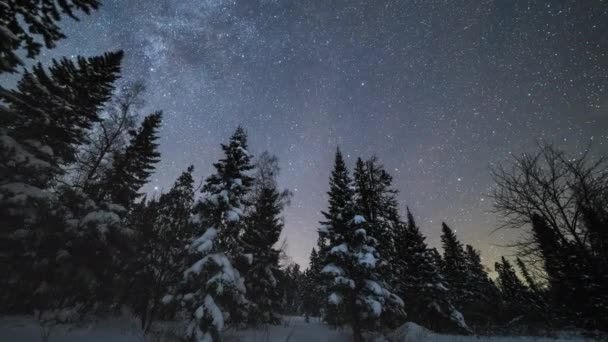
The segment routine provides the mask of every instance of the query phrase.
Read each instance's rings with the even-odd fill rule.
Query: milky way
[[[64,55],[96,55],[108,50],[125,49],[124,80],[143,79],[147,84],[147,110],[162,109],[166,113],[161,142],[163,158],[148,189],[167,189],[183,169],[192,162],[199,178],[208,175],[220,154],[220,145],[240,123],[249,131],[251,153],[269,150],[279,156],[283,170],[280,182],[296,194],[287,212],[285,233],[293,259],[304,265],[315,242],[320,210],[326,206],[328,179],[336,146],[340,146],[352,165],[356,157],[377,155],[394,177],[402,207],[411,207],[431,245],[439,246],[440,223],[445,219],[463,241],[480,248],[487,264],[510,251],[493,246],[505,244],[517,234],[506,232],[491,233],[498,223],[491,210],[489,166],[534,147],[535,140],[545,140],[574,153],[593,140],[596,152],[608,151],[608,4],[604,1],[441,1],[274,1],[168,0],[105,1],[102,9],[78,23],[66,20],[62,25],[68,38],[43,56],[43,60]]]

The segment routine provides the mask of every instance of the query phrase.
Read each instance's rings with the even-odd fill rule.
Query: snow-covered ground
[[[267,327],[254,330],[226,331],[224,340],[228,342],[238,341],[247,342],[327,342],[331,341],[342,342],[351,341],[351,336],[348,330],[335,330],[314,319],[307,323],[302,317],[285,317],[283,325]],[[117,342],[178,342],[177,338],[172,338],[172,332],[164,325],[164,332],[150,333],[144,339],[135,322],[127,319],[109,319],[92,324],[73,327],[57,326],[52,329],[48,342],[104,342],[108,341]],[[378,336],[369,339],[375,342],[421,342],[425,341],[436,342],[474,342],[487,341],[491,342],[572,341],[593,341],[579,336],[569,336],[565,335],[557,339],[534,337],[495,337],[473,336],[456,336],[436,334],[424,328],[412,323],[408,323],[387,336]],[[32,318],[17,317],[0,318],[0,342],[42,342],[40,325]]]

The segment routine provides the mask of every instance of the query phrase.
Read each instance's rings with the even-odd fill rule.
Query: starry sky
[[[575,154],[591,141],[599,154],[608,150],[608,2],[599,0],[577,1],[464,1],[250,0],[236,1],[214,0],[105,0],[101,9],[77,23],[68,19],[61,24],[68,37],[54,50],[44,52],[43,61],[59,56],[94,55],[121,48],[126,52],[122,79],[146,81],[146,110],[162,109],[166,115],[161,134],[162,159],[147,191],[166,191],[185,167],[194,163],[197,177],[209,176],[213,164],[220,156],[219,143],[225,141],[240,123],[250,134],[250,152],[258,154],[267,149],[279,157],[282,167],[281,184],[295,193],[292,204],[285,212],[288,252],[295,262],[305,265],[316,238],[320,211],[327,206],[326,193],[336,145],[340,146],[352,167],[356,158],[376,155],[393,176],[403,210],[409,205],[432,246],[439,246],[440,225],[445,219],[463,241],[480,249],[487,265],[510,251],[499,247],[517,236],[514,232],[493,232],[498,219],[487,211],[491,209],[489,168],[531,148],[539,138]]]

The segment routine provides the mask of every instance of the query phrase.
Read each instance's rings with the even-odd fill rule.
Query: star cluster
[[[608,151],[608,4],[604,1],[396,1],[179,0],[106,0],[101,10],[77,22],[65,20],[62,25],[68,38],[43,55],[45,59],[66,55],[96,55],[108,50],[125,49],[124,80],[144,80],[147,85],[146,108],[165,110],[161,150],[163,158],[149,187],[150,192],[166,190],[183,169],[194,163],[198,177],[208,176],[220,152],[219,146],[240,123],[249,131],[251,152],[271,151],[279,156],[282,167],[281,183],[296,194],[285,215],[288,251],[295,261],[305,265],[316,238],[320,212],[326,205],[327,184],[335,150],[339,144],[351,164],[358,157],[377,155],[393,176],[401,204],[411,207],[431,245],[439,246],[440,221],[446,221],[464,242],[480,248],[487,264],[512,251],[496,248],[516,236],[513,232],[493,232],[498,219],[487,211],[491,208],[489,167],[532,148],[536,140],[544,140],[575,153],[592,141],[597,152]]]

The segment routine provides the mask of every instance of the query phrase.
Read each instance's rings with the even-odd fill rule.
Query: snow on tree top
[[[240,220],[240,216],[242,212],[237,208],[233,208],[233,209],[226,212],[226,219],[230,222],[237,222]]]
[[[354,215],[353,222],[356,224],[361,224],[366,222],[365,218],[364,217],[360,215],[356,215],[355,217]]]
[[[377,317],[378,317],[381,315],[382,311],[382,304],[376,300],[368,297],[369,298],[365,298],[365,301],[368,306],[373,314]]]
[[[339,295],[335,293],[331,293],[328,298],[329,303],[334,305],[338,305],[342,303],[342,297]]]
[[[341,253],[346,254],[350,251],[348,251],[348,245],[345,243],[343,243],[330,249],[330,253],[334,254]]]
[[[344,273],[343,269],[339,267],[334,264],[328,264],[323,268],[321,272],[323,273],[327,273],[337,275],[343,275]]]
[[[352,289],[355,289],[355,283],[352,279],[341,276],[337,276],[336,278],[335,276],[334,282],[339,285],[343,285],[347,286]]]
[[[358,260],[359,264],[365,265],[371,267],[375,267],[376,265],[377,260],[375,256],[371,253],[358,253]]]

